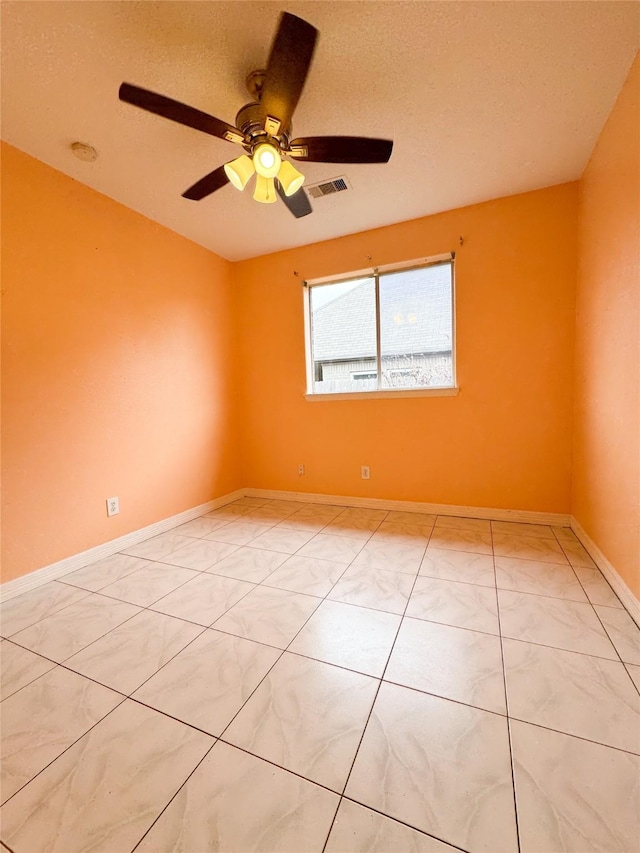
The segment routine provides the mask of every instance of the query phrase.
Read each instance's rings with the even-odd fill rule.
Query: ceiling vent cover
[[[316,199],[339,192],[345,191],[351,188],[346,177],[342,176],[335,179],[330,180],[311,185],[306,186],[307,192],[311,198]]]

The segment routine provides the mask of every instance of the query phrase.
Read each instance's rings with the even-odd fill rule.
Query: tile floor
[[[640,632],[582,546],[566,528],[245,498],[5,603],[1,611],[2,715],[2,846],[15,853],[218,851],[277,853],[445,853],[457,850],[492,853],[637,852],[640,838]]]

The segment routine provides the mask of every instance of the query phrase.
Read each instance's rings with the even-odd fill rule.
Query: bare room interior
[[[97,2],[2,0],[1,14],[2,570],[0,589],[0,851],[26,853],[638,853],[640,831],[640,2],[446,0]]]

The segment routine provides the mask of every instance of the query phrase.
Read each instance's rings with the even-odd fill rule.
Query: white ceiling
[[[207,2],[16,2],[2,1],[2,139],[64,173],[233,261],[579,178],[640,45],[640,5],[636,2],[375,2]],[[233,123],[237,110],[250,99],[243,85],[247,72],[264,66],[281,9],[292,12],[316,26],[321,34],[309,78],[294,118],[294,135],[358,135],[394,138],[394,150],[389,165],[300,164],[310,183],[346,174],[354,190],[314,201],[314,214],[296,221],[281,203],[262,206],[229,185],[200,203],[183,199],[180,194],[201,176],[241,153],[238,147],[118,102],[118,86],[123,80],[157,91]],[[97,147],[99,158],[92,164],[72,157],[70,144],[77,139]]]

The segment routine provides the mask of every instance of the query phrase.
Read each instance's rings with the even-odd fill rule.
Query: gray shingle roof
[[[451,265],[444,264],[420,269],[380,275],[381,346],[383,355],[399,355],[450,351],[452,346],[451,291]],[[368,279],[345,294],[312,311],[313,356],[315,361],[348,360],[374,357],[376,340],[374,280]]]

